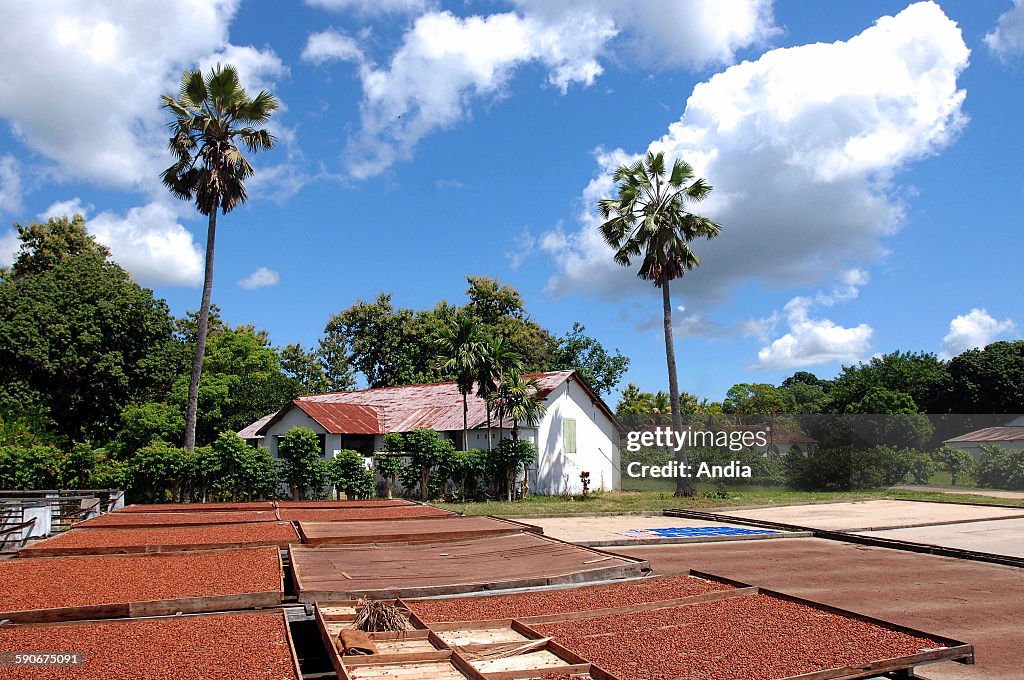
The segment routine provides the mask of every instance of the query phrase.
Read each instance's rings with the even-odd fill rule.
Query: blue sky
[[[94,233],[135,276],[182,313],[198,306],[205,221],[160,188],[157,175],[168,163],[159,94],[173,91],[184,67],[235,62],[251,90],[269,86],[285,104],[273,123],[279,148],[256,157],[250,202],[219,222],[214,298],[228,321],[268,328],[275,343],[314,344],[330,314],[385,289],[399,305],[417,308],[462,301],[466,274],[494,275],[520,289],[536,321],[558,333],[580,320],[595,337],[633,358],[627,379],[654,390],[666,386],[658,292],[615,265],[596,235],[595,201],[610,192],[610,169],[651,148],[688,159],[717,189],[699,211],[725,225],[719,240],[695,245],[706,264],[674,286],[681,379],[684,389],[718,400],[734,382],[777,382],[798,369],[832,377],[840,366],[899,348],[951,354],[998,339],[1020,337],[1024,306],[1019,295],[1024,136],[1024,7],[1020,0],[972,0],[936,3],[795,1],[645,2],[363,0],[135,2],[4,2],[0,16],[13,32],[0,48],[5,76],[0,85],[0,220],[26,222],[50,214],[85,210]],[[1,228],[0,261],[9,261],[15,239]]]

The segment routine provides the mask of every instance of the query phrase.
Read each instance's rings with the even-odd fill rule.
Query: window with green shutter
[[[575,454],[577,451],[576,428],[576,419],[563,419],[563,438],[564,450],[566,454]]]

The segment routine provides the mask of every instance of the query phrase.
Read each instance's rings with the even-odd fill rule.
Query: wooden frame
[[[49,608],[0,612],[0,620],[7,619],[16,623],[54,623],[87,620],[161,616],[168,615],[223,612],[250,609],[254,610],[279,607],[284,600],[284,572],[281,554],[278,550],[277,557],[278,580],[281,584],[280,590],[226,595],[212,595],[183,598]],[[131,554],[122,556],[129,559],[147,559],[147,554]]]
[[[779,680],[856,680],[880,676],[912,678],[914,669],[919,666],[944,661],[954,661],[965,664],[974,664],[974,645],[807,599],[751,585],[704,572],[689,570],[689,576],[730,584],[734,589],[686,597],[627,606],[558,614],[469,622],[424,623],[415,613],[416,600],[398,600],[399,604],[411,610],[410,623],[426,628],[435,633],[505,627],[524,633],[535,639],[543,636],[530,625],[569,621],[631,613],[760,595],[781,599],[890,630],[933,640],[943,646],[904,656],[875,660],[858,665],[833,668],[784,678]],[[564,669],[544,669],[544,672],[587,673],[595,680],[616,680],[615,676],[552,641],[561,656],[575,664]],[[482,673],[487,680],[516,680],[539,677],[542,673],[519,670],[499,673]],[[583,670],[583,663],[589,664],[589,670]]]

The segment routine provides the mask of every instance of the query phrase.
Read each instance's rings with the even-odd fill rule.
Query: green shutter
[[[576,433],[576,419],[563,419],[563,441],[565,454],[573,454],[577,453]]]

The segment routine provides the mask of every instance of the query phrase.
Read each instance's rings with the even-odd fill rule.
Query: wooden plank
[[[63,622],[76,620],[122,618],[129,616],[129,607],[127,603],[119,603],[117,604],[87,605],[82,606],[0,612],[0,620],[6,619],[16,623],[40,623]]]
[[[298,521],[299,531],[303,544],[311,546],[338,545],[355,545],[377,543],[414,543],[465,540],[496,535],[522,533],[522,527],[518,523],[487,517],[467,517],[450,516],[446,517],[409,518],[378,520],[353,520],[341,522]]]
[[[533,680],[547,674],[559,674],[570,675],[576,680],[586,680],[594,677],[590,674],[592,667],[592,664],[570,664],[540,669],[524,669],[499,672],[488,671],[484,674],[487,680]]]
[[[171,615],[179,613],[192,613],[270,608],[280,606],[284,594],[275,590],[262,593],[255,593],[174,599],[144,602],[134,602],[128,604],[129,615],[134,617]]]
[[[301,680],[303,676],[302,673],[297,652],[294,643],[287,612],[282,609],[281,612],[283,619],[289,649],[291,654],[296,680]]]

